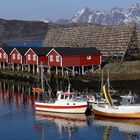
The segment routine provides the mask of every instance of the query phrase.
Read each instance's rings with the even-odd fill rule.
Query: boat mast
[[[107,89],[110,95],[110,80],[109,69],[107,69]]]
[[[69,76],[68,77],[68,93],[70,93],[70,88],[71,86]]]
[[[101,72],[101,86],[100,93],[103,93],[103,69]]]
[[[42,65],[42,61],[41,64],[41,88],[43,92],[44,90],[44,83],[43,76],[44,70]]]

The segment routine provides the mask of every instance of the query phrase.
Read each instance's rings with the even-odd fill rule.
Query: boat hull
[[[127,119],[131,118],[140,119],[140,106],[121,106],[116,108],[106,107],[102,108],[104,107],[95,107],[93,110],[94,114],[97,115],[106,117],[119,118],[129,118]]]
[[[43,111],[52,112],[65,113],[69,113],[82,114],[86,112],[87,107],[87,103],[76,105],[63,105],[59,104],[61,105],[57,104],[45,103],[35,102],[35,109],[38,111]]]

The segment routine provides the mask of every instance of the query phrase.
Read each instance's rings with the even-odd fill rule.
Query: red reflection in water
[[[13,103],[16,107],[17,108],[18,108],[23,105],[28,105],[32,107],[34,107],[35,96],[31,93],[27,91],[30,91],[30,87],[26,88],[28,87],[24,87],[20,86],[12,85],[12,87],[8,85],[5,86],[1,84],[0,87],[0,100],[3,104],[4,105],[8,103]],[[25,89],[27,89],[25,93],[24,89],[22,92],[23,87]],[[17,86],[18,88],[18,89],[17,91]]]

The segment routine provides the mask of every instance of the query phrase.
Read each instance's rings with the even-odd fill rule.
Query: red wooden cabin
[[[25,59],[24,55],[29,48],[27,47],[18,47],[16,48],[12,48],[14,49],[10,52],[9,57],[9,62],[15,64],[24,64]]]
[[[40,47],[33,47],[31,48],[26,52],[24,56],[25,58],[25,63],[28,64],[34,65],[41,64],[41,63],[45,65],[48,65],[48,59],[47,55],[48,53],[51,49],[52,48]]]
[[[61,47],[63,48],[54,48],[49,52],[47,56],[48,56],[48,65],[51,66],[67,66],[65,67],[74,66],[90,66],[97,65],[101,64],[101,55],[100,51],[99,51],[95,48],[67,48]]]
[[[37,55],[32,48],[27,49],[29,50],[24,54],[25,59],[24,60],[24,64],[32,64],[32,65],[36,64],[37,66],[38,62],[38,56]]]
[[[8,62],[8,55],[3,48],[0,48],[0,62]]]

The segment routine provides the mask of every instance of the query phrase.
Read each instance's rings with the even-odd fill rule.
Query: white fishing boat
[[[69,83],[68,90],[67,92],[59,91],[58,90],[56,97],[57,95],[56,99],[51,100],[45,99],[42,101],[39,100],[35,101],[35,109],[39,111],[55,112],[64,113],[77,113],[75,114],[79,113],[82,114],[80,113],[85,113],[87,108],[87,101],[83,99],[79,98],[77,98],[77,96],[75,92],[71,92],[70,89],[70,85]],[[41,75],[42,78],[40,79],[43,79],[43,74],[41,71],[42,75],[41,73],[42,77]],[[43,80],[40,81],[42,81],[42,85],[43,85]],[[44,90],[42,86],[42,91]]]
[[[36,101],[35,104],[35,109],[41,111],[53,112],[70,113],[85,113],[87,108],[87,101],[86,101],[79,99],[76,98],[76,94],[73,92],[65,92],[59,91],[57,94],[57,99],[54,101]]]
[[[112,99],[108,90],[106,90],[106,85],[103,86],[103,91],[105,98],[107,102],[108,103],[104,105],[100,105],[99,103],[99,105],[94,107],[93,110],[94,114],[96,115],[108,117],[119,118],[138,118],[136,119],[140,118],[140,105],[138,104],[139,105],[135,104],[127,105],[124,104],[116,106],[114,105]]]

